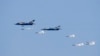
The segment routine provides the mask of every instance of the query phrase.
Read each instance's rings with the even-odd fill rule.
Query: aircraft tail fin
[[[60,27],[62,26],[59,25],[55,28],[60,29],[62,29]]]
[[[60,28],[62,26],[59,25],[56,27]]]
[[[36,20],[33,20],[28,23],[32,23]]]
[[[36,20],[31,20],[34,22]]]

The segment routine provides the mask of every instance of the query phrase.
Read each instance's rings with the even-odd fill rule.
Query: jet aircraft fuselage
[[[25,22],[19,22],[14,25],[23,25],[21,26],[29,25],[33,25],[35,23],[32,23],[36,20],[33,20],[27,23]]]
[[[60,26],[56,26],[58,27],[50,28],[43,28],[42,30],[54,31],[56,31],[60,30]]]

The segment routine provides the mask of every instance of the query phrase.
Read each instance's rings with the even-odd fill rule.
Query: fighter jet
[[[71,38],[75,38],[75,34],[70,34],[72,35],[68,35],[65,37]]]
[[[18,25],[25,26],[28,25],[32,25],[36,23],[32,23],[36,20],[33,20],[29,22],[19,22],[14,25]]]
[[[58,27],[50,28],[52,27],[48,28],[44,28],[40,30],[43,30],[52,31],[56,31],[60,30],[60,26],[56,26]]]
[[[91,46],[95,45],[95,41],[89,41],[91,42],[86,42],[86,45],[90,45]]]
[[[74,44],[71,46],[75,46],[80,47],[85,45],[83,42],[81,43]]]

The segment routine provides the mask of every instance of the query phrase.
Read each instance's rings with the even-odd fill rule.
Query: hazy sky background
[[[0,56],[100,56],[100,46],[99,42],[100,38],[100,0],[0,0]],[[30,30],[21,30],[21,28],[23,27],[14,25],[16,23],[22,21],[28,22],[32,20],[35,19],[35,25],[31,26],[26,26],[34,29]],[[40,31],[40,29],[47,27],[54,27],[59,25],[61,25],[61,29],[63,30],[57,31],[49,31],[45,33],[47,34],[41,35],[35,34],[35,32]],[[76,47],[72,46],[72,44],[81,42],[92,41],[96,41],[96,45],[94,46],[90,46]],[[64,36],[75,33],[76,34],[76,38],[67,38]]]

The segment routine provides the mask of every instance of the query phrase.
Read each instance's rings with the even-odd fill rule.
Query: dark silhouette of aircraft
[[[29,22],[19,22],[14,25],[19,25],[23,26],[28,25],[33,25],[35,20],[33,20]]]
[[[49,30],[53,31],[57,31],[60,30],[60,26],[56,26],[58,27],[50,28],[44,28],[40,30],[44,30],[51,31]]]

